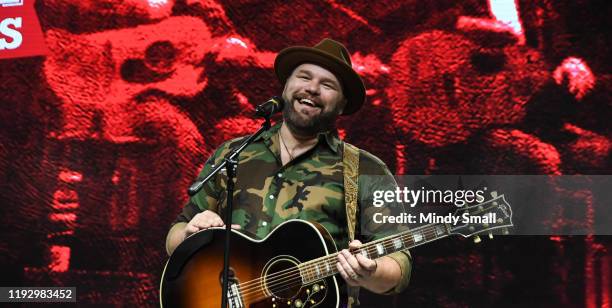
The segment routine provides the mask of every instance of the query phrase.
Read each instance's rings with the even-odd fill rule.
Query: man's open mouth
[[[322,108],[321,106],[312,100],[311,100],[307,98],[301,98],[297,100],[300,104],[308,106],[314,108]]]

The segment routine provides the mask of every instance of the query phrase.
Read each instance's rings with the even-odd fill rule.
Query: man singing
[[[263,238],[282,222],[291,219],[300,219],[319,223],[329,231],[339,248],[345,248],[338,255],[336,265],[340,274],[350,287],[363,287],[376,293],[385,294],[395,293],[404,289],[408,283],[411,267],[409,253],[402,251],[372,261],[361,254],[354,255],[349,252],[361,246],[360,240],[350,241],[348,229],[360,224],[349,224],[345,199],[343,160],[344,142],[339,139],[335,127],[335,121],[339,115],[347,116],[358,111],[365,101],[365,87],[359,75],[352,69],[349,53],[343,45],[331,39],[325,39],[313,47],[295,46],[284,49],[277,55],[274,66],[277,77],[284,86],[282,96],[285,102],[282,121],[260,136],[241,153],[238,163],[232,223],[233,227],[258,238]],[[178,217],[167,236],[166,247],[169,254],[188,236],[202,229],[225,226],[217,212],[226,202],[225,185],[221,175],[207,183],[202,190],[191,198]],[[358,175],[390,175],[388,168],[380,159],[365,151],[358,149]],[[236,138],[221,145],[207,162],[200,176],[205,176],[234,147],[240,144],[243,138]],[[366,237],[357,230],[356,237],[366,242],[380,237],[376,236]],[[364,198],[361,191],[357,200]]]

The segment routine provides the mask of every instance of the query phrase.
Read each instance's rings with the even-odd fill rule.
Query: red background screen
[[[611,90],[609,24],[611,5],[606,1],[485,1],[343,1],[172,0],[86,1],[46,0],[35,4],[48,50],[47,56],[0,60],[0,174],[4,178],[0,190],[0,257],[2,284],[9,286],[77,286],[79,303],[121,306],[157,306],[158,284],[166,257],[164,247],[165,233],[187,199],[186,191],[208,156],[222,141],[254,131],[260,122],[251,118],[255,105],[283,91],[271,68],[276,53],[289,45],[314,45],[326,36],[341,41],[350,49],[354,67],[367,83],[367,102],[357,114],[338,120],[340,137],[381,157],[396,174],[610,174]],[[611,239],[603,236],[541,237],[500,237],[478,246],[465,239],[445,240],[413,250],[414,270],[410,287],[400,295],[385,298],[362,292],[364,306],[430,306],[451,307],[516,305],[610,307]],[[578,197],[580,206],[554,214],[562,224],[590,225],[598,210],[589,203],[588,195]]]

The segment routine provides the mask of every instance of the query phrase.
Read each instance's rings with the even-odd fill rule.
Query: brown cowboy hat
[[[301,46],[295,46],[284,49],[277,55],[274,66],[277,77],[283,85],[296,67],[304,63],[311,63],[319,65],[332,72],[339,79],[342,84],[344,94],[347,99],[347,104],[343,112],[344,116],[358,111],[365,101],[365,87],[362,80],[356,72],[352,69],[350,57],[347,49],[340,43],[331,39],[326,38],[313,47]]]

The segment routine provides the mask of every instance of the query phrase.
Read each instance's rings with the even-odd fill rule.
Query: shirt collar
[[[332,130],[320,133],[319,134],[319,140],[324,139],[327,144],[334,153],[337,154],[341,143],[341,141],[338,136],[337,129]]]
[[[332,151],[337,154],[339,150],[339,147],[342,141],[339,139],[337,131],[334,128],[333,130],[322,132],[318,134],[319,144],[321,141],[325,142]],[[282,123],[282,121],[273,125],[270,129],[263,133],[254,140],[258,141],[262,139],[266,142],[270,142],[270,140],[274,135],[278,134]]]

